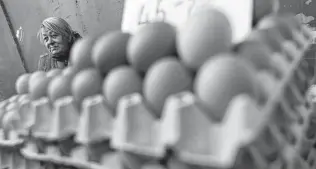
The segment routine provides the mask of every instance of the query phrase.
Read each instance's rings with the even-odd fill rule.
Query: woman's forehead
[[[41,31],[42,31],[42,35],[45,35],[58,34],[54,31],[50,30],[46,28],[42,28]]]

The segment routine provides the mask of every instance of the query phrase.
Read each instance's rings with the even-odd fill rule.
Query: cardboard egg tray
[[[304,57],[304,53],[310,44],[308,40],[302,41],[300,50],[287,43],[284,47],[285,52],[289,59],[284,62],[286,66],[280,68],[280,75],[277,80],[267,84],[267,89],[273,91],[262,104],[247,95],[241,95],[234,97],[227,109],[224,119],[220,122],[212,120],[206,111],[199,106],[199,102],[195,95],[189,91],[176,94],[168,97],[160,118],[156,117],[147,107],[142,95],[137,93],[122,97],[116,111],[109,109],[102,95],[96,95],[85,99],[80,110],[76,108],[73,97],[61,98],[52,104],[47,97],[32,101],[25,95],[16,95],[0,103],[0,169],[17,169],[66,168],[84,169],[127,168],[131,169],[150,168],[169,168],[252,169],[311,169],[316,167],[316,150],[314,146],[316,142],[316,102],[309,97],[310,85],[315,82],[315,73],[308,70]]]

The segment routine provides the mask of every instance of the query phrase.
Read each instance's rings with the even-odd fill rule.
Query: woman
[[[38,35],[41,43],[45,46],[48,51],[48,53],[41,55],[39,61],[38,66],[38,70],[44,71],[46,72],[52,69],[58,68],[62,69],[68,66],[68,62],[69,58],[70,50],[75,41],[81,38],[80,34],[72,30],[70,26],[64,19],[57,17],[51,17],[44,20],[41,25]]]

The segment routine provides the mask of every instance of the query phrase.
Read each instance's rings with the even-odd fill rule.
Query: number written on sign
[[[149,23],[155,21],[164,21],[165,19],[165,12],[164,10],[160,8],[160,3],[161,5],[162,0],[147,0],[145,4],[142,7],[140,13],[138,24],[140,25]]]
[[[176,25],[181,22],[185,21],[189,14],[192,10],[195,5],[195,0],[147,0],[145,4],[143,5],[139,14],[139,18],[138,25],[145,24],[156,21],[164,21],[171,22]]]

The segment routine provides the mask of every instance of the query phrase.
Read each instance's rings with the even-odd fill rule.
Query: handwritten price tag
[[[186,21],[191,11],[194,6],[195,0],[140,0],[136,4],[137,0],[133,0],[133,3],[128,3],[132,1],[132,0],[126,0],[125,8],[124,13],[122,25],[122,30],[133,33],[141,25],[149,23],[156,21],[165,21],[170,23],[175,26],[182,24]]]
[[[200,8],[208,5],[213,6],[225,13],[229,20],[233,28],[233,37],[234,42],[239,42],[251,31],[252,15],[253,0],[126,0],[123,18],[122,26],[122,30],[128,32],[132,33],[137,30],[140,26],[151,22],[158,21],[164,21],[178,27],[185,23],[190,14],[196,10]]]

